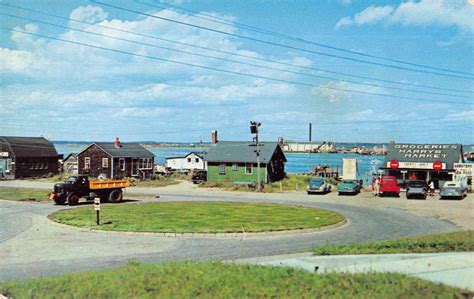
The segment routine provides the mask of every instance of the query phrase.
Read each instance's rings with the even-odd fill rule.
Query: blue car
[[[307,189],[307,194],[323,193],[327,193],[331,191],[331,185],[327,184],[324,178],[317,177],[315,178],[311,178],[308,184]]]
[[[351,194],[355,195],[356,194],[360,192],[361,188],[360,184],[358,180],[344,179],[339,184],[337,189],[338,191],[338,195]]]

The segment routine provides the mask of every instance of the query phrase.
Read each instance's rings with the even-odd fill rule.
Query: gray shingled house
[[[139,144],[135,143],[121,143],[118,138],[113,142],[108,143],[104,142],[96,142],[89,145],[83,150],[77,154],[78,164],[78,173],[88,175],[92,177],[97,177],[101,174],[105,174],[109,178],[139,177],[143,179],[150,176],[153,172],[154,160],[154,154],[149,151]]]
[[[24,137],[0,136],[0,179],[14,179],[21,178],[42,177],[51,174],[59,174],[58,154],[53,144],[43,137]]]

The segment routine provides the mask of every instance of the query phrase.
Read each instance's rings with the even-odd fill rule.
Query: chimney
[[[218,142],[218,135],[217,130],[215,130],[211,132],[211,144],[217,144]]]
[[[115,148],[121,148],[122,146],[120,142],[119,137],[116,137],[114,143]]]

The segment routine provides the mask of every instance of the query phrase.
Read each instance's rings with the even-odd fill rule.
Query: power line
[[[324,56],[334,58],[342,59],[361,63],[390,68],[420,73],[463,79],[474,80],[474,77],[460,75],[448,74],[424,70],[415,69],[411,68],[370,61],[344,56],[316,51],[300,48],[251,37],[223,31],[189,23],[184,22],[169,18],[167,18],[146,13],[109,4],[94,0],[90,0],[94,3],[102,5],[120,10],[138,14],[170,22],[195,28],[209,31],[230,36],[248,40],[261,43],[285,48],[305,52]]]
[[[56,24],[40,20],[0,12],[0,15],[2,15],[10,17],[43,24],[56,27],[85,33],[108,38],[137,44],[165,50],[187,54],[205,58],[209,58],[222,61],[235,63],[249,66],[295,74],[323,79],[333,80],[367,86],[383,88],[404,91],[421,93],[435,95],[448,96],[462,98],[472,98],[467,96],[425,91],[416,90],[405,88],[400,88],[368,83],[354,81],[337,78],[318,75],[307,73],[292,71],[284,69],[271,67],[234,60],[208,55],[165,47],[118,37],[108,35],[94,32]]]
[[[387,94],[369,92],[325,86],[321,87],[322,86],[301,82],[281,79],[264,76],[245,73],[227,70],[201,65],[193,64],[185,62],[174,60],[161,58],[154,56],[139,54],[116,49],[93,45],[85,43],[67,40],[44,35],[6,27],[0,27],[0,29],[9,31],[22,33],[30,35],[64,42],[88,47],[112,52],[144,58],[181,65],[199,68],[226,73],[260,79],[264,79],[277,82],[299,85],[309,87],[313,87],[325,89],[341,91],[370,95],[400,99],[429,102],[441,102],[453,104],[459,104],[466,105],[466,102],[452,101],[440,100],[436,100],[403,96],[398,96]]]
[[[333,46],[296,37],[294,37],[254,26],[241,23],[216,16],[188,9],[167,3],[159,3],[159,5],[146,3],[141,1],[135,0],[138,3],[157,8],[168,8],[170,7],[179,10],[193,13],[194,14],[185,13],[189,16],[206,20],[217,23],[235,27],[255,32],[273,36],[308,44],[352,54],[392,62],[413,66],[426,68],[441,71],[473,76],[474,74],[472,73],[435,67],[428,65],[414,63],[396,59],[383,57],[379,56],[355,51]],[[199,15],[206,16],[201,18]]]
[[[268,62],[287,66],[294,67],[333,74],[380,82],[422,88],[446,91],[468,93],[474,93],[473,91],[444,88],[420,84],[415,84],[407,82],[402,83],[400,82],[370,77],[326,70],[312,67],[305,66],[283,62],[247,55],[210,48],[191,44],[167,39],[151,35],[139,33],[134,31],[125,30],[111,27],[75,19],[56,15],[40,11],[0,2],[0,5],[11,7],[27,11],[57,18],[89,25],[106,29],[135,35],[172,43],[182,45],[214,52],[236,56],[256,60]],[[342,80],[341,78],[336,80]]]

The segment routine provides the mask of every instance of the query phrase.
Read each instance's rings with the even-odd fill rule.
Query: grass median
[[[271,204],[256,204],[221,202],[161,202],[155,203],[120,205],[104,205],[101,209],[101,226],[96,226],[95,221],[95,213],[91,207],[84,207],[59,211],[49,216],[50,219],[60,223],[81,227],[105,230],[143,232],[199,233],[261,232],[268,231],[277,231],[316,228],[336,224],[344,220],[343,216],[333,212],[317,209],[295,206]]]
[[[38,202],[45,201],[49,201],[48,195],[51,191],[47,189],[40,189],[18,188],[4,187],[0,187],[0,199],[16,201],[33,201]]]
[[[359,254],[379,254],[402,253],[425,253],[448,252],[457,252],[474,251],[474,231],[465,231],[449,233],[436,234],[424,236],[403,238],[394,240],[366,243],[355,243],[343,245],[327,245],[314,248],[313,251],[316,255],[336,255]]]
[[[463,290],[398,274],[371,273],[367,274],[316,274],[301,270],[286,268],[264,266],[225,264],[218,262],[179,262],[148,265],[130,261],[127,265],[114,269],[97,272],[87,272],[21,281],[0,282],[0,293],[12,298],[322,298],[435,298],[463,298]]]

